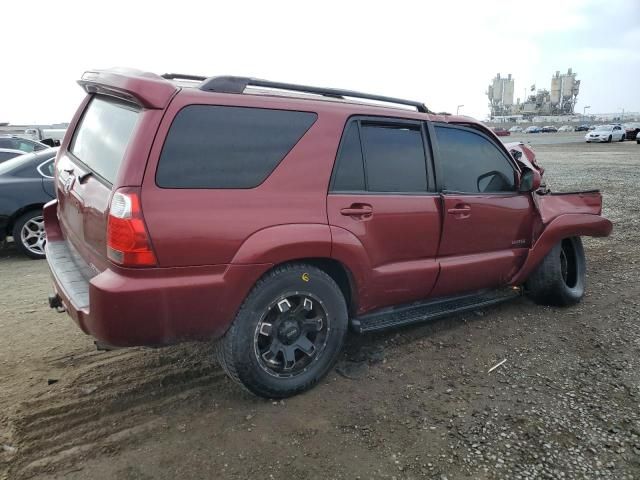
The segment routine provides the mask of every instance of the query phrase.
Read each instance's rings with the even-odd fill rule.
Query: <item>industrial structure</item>
[[[503,117],[518,117],[527,119],[537,116],[573,115],[579,91],[580,81],[576,79],[576,74],[570,67],[567,73],[561,74],[558,70],[552,77],[550,90],[540,89],[536,91],[534,84],[530,90],[535,93],[529,95],[521,102],[519,97],[514,104],[514,80],[510,73],[506,78],[502,78],[498,73],[488,88],[487,94],[489,98],[490,118]]]

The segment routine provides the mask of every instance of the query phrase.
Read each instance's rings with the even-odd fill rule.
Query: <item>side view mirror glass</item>
[[[537,171],[527,169],[529,170],[525,170],[520,179],[519,192],[531,192],[536,190],[540,187],[541,183],[541,174]]]
[[[513,180],[510,181],[502,172],[496,171],[491,171],[478,177],[477,182],[477,186],[478,192],[499,192],[513,190]]]

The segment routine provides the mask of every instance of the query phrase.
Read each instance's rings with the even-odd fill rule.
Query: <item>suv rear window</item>
[[[114,182],[125,152],[138,118],[139,109],[131,104],[113,99],[108,99],[104,97],[94,97],[90,102],[76,130],[69,150],[77,158],[99,175],[110,183]]]
[[[193,105],[184,108],[176,115],[163,147],[156,174],[157,186],[164,188],[252,188],[263,182],[296,144],[316,120],[316,113],[241,107]]]

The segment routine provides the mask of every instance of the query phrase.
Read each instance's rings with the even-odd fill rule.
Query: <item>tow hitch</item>
[[[50,308],[54,309],[59,313],[64,313],[66,310],[62,302],[62,301],[61,297],[57,294],[52,294],[48,296],[48,301]]]

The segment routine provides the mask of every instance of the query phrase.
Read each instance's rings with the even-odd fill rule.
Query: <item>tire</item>
[[[584,295],[586,283],[586,261],[583,246],[580,237],[565,238],[559,243],[555,245],[525,283],[525,290],[530,298],[539,304],[557,306],[570,306],[580,302]]]
[[[612,142],[612,135],[609,135],[607,142],[610,143]]]
[[[620,142],[624,142],[625,140],[625,135],[622,135],[620,141]]]
[[[15,244],[22,253],[33,259],[45,259],[45,254],[44,249],[46,242],[46,235],[44,229],[44,221],[41,210],[30,210],[22,215],[15,221],[12,232]]]
[[[333,279],[322,270],[306,264],[288,264],[276,268],[263,276],[256,284],[243,303],[232,325],[223,338],[218,341],[216,348],[218,361],[229,376],[251,393],[268,398],[283,398],[292,396],[308,390],[322,379],[333,366],[343,346],[348,327],[348,314],[346,301],[340,289]],[[286,351],[293,360],[293,365],[287,360]]]

